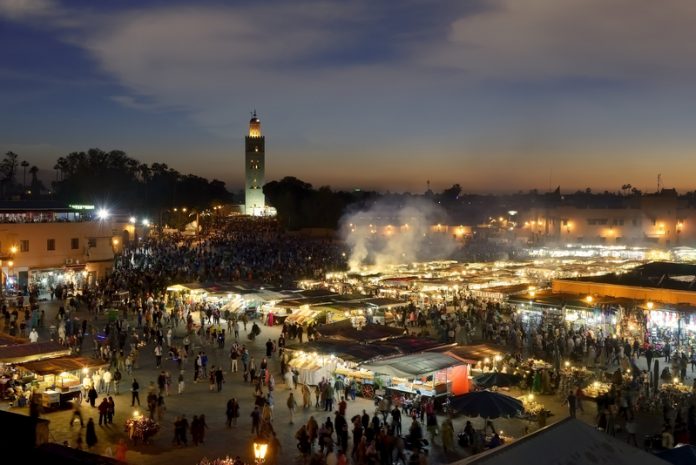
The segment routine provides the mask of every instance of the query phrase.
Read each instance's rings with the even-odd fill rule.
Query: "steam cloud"
[[[425,199],[409,199],[405,201],[390,199],[380,199],[368,209],[350,213],[343,217],[341,223],[341,231],[344,241],[350,248],[349,267],[352,272],[368,267],[383,269],[390,266],[415,262],[450,258],[457,245],[451,233],[431,231],[432,227],[440,223],[447,224],[445,211],[437,205]]]

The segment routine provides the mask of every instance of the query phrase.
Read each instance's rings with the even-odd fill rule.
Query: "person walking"
[[[250,416],[252,420],[252,424],[251,429],[252,434],[256,434],[258,436],[260,431],[261,413],[258,406],[255,406],[253,411],[251,412]]]
[[[236,373],[238,370],[238,361],[239,355],[238,350],[235,343],[230,350],[230,373]]]
[[[98,422],[99,426],[101,426],[106,423],[108,423],[107,417],[109,405],[108,404],[108,400],[105,396],[102,401],[98,406],[99,418]]]
[[[156,363],[156,367],[158,370],[161,366],[162,356],[163,350],[162,346],[158,343],[155,348],[154,351],[155,359]]]
[[[226,407],[226,427],[231,428],[234,422],[234,426],[236,426],[236,419],[239,414],[239,406],[235,397],[228,400]]]
[[[115,395],[119,395],[119,388],[122,377],[122,375],[118,367],[115,371],[113,376],[114,386]]]
[[[311,405],[311,392],[308,385],[306,384],[302,384],[301,393],[302,391],[303,405],[303,409],[308,409]]]
[[[223,372],[221,367],[218,367],[215,369],[214,376],[217,389],[217,392],[221,392],[223,383],[224,383],[224,379]]]
[[[97,391],[94,385],[92,385],[89,390],[87,395],[89,402],[89,403],[92,407],[96,407],[96,400],[98,396]]]
[[[575,392],[576,403],[576,407],[580,412],[584,414],[584,409],[582,401],[582,399],[584,395],[581,387],[579,386],[578,386]]]
[[[135,406],[136,400],[139,407],[140,406],[139,391],[140,386],[136,379],[134,377],[132,384],[131,390],[132,396],[132,402],[131,406]]]
[[[454,450],[454,429],[452,420],[449,416],[442,424],[441,431],[443,448],[446,453]]]
[[[294,397],[294,393],[290,391],[287,401],[287,406],[289,410],[290,414],[290,424],[294,424],[294,417],[297,406],[297,403]]]
[[[102,378],[102,382],[104,387],[104,391],[107,396],[111,393],[111,382],[113,377],[111,371],[107,370],[103,373]]]
[[[113,424],[113,420],[115,413],[115,403],[112,397],[110,395],[108,398],[108,405],[106,421],[110,424]]]
[[[73,413],[71,417],[70,423],[69,423],[71,428],[73,424],[76,418],[79,419],[81,427],[84,427],[84,425],[80,402],[79,400],[74,400],[73,403]]]
[[[118,461],[124,462],[126,461],[127,447],[126,441],[124,439],[120,439],[116,447],[115,459]]]
[[[94,422],[92,418],[88,419],[85,436],[85,441],[87,445],[88,449],[93,449],[92,448],[98,441]]]
[[[565,401],[564,404],[567,404],[569,409],[569,416],[572,418],[576,418],[577,400],[577,399],[573,391],[569,391]]]
[[[180,395],[184,392],[185,382],[184,374],[184,370],[180,370],[180,372],[178,378],[178,394]]]

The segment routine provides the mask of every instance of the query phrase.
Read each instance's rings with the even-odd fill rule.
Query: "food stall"
[[[31,383],[34,375],[28,375],[17,368],[15,364],[69,355],[71,350],[55,342],[21,343],[22,339],[9,337],[4,335],[0,338],[0,342],[8,344],[0,347],[0,397],[13,401],[17,400],[20,404],[25,400],[29,392],[27,385]]]
[[[433,398],[437,404],[443,402],[448,395],[468,392],[468,367],[455,358],[436,352],[423,352],[425,353],[414,354],[383,359],[361,364],[362,369],[371,371],[377,375],[383,375],[387,377],[386,391],[398,395],[412,396],[419,395]]]
[[[355,379],[358,384],[357,394],[371,397],[374,390],[372,386],[374,378],[373,373],[360,369],[358,364],[379,356],[389,356],[398,355],[399,351],[395,347],[356,343],[348,343],[344,340],[331,338],[322,338],[302,344],[293,344],[286,347],[286,352],[290,357],[289,366],[298,371],[298,382],[302,384],[315,385],[323,378],[329,378],[335,374],[343,376],[348,380]]]
[[[404,329],[400,328],[376,324],[354,325],[351,320],[342,320],[337,322],[316,327],[316,332],[323,337],[327,337],[334,338],[362,343],[383,340],[387,340],[404,335]]]
[[[296,351],[288,362],[288,366],[297,371],[298,375],[297,379],[299,384],[314,385],[318,385],[321,380],[331,378],[336,369],[338,361],[335,355],[327,355],[314,352]]]
[[[33,379],[31,384],[35,395],[40,396],[40,402],[43,407],[56,407],[80,396],[83,388],[82,378],[88,376],[91,370],[107,367],[109,363],[98,359],[76,356],[61,357],[20,363],[16,365],[20,372]]]
[[[400,317],[402,309],[406,308],[409,303],[403,300],[381,297],[383,298],[377,298],[367,299],[361,302],[365,305],[365,316],[368,322],[376,323],[384,325],[397,323]]]
[[[319,316],[321,312],[317,310],[306,307],[300,307],[294,310],[290,310],[291,313],[285,317],[285,323],[290,324],[294,324],[302,326],[309,324],[316,321]]]

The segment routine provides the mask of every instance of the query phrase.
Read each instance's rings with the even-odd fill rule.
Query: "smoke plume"
[[[341,220],[341,231],[344,241],[350,248],[349,267],[352,272],[372,268],[380,270],[390,266],[415,262],[450,258],[456,247],[455,238],[446,230],[447,216],[443,209],[428,199],[403,199],[382,198],[366,209],[346,214]]]

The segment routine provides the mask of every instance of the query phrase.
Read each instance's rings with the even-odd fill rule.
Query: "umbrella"
[[[472,392],[462,395],[450,398],[450,407],[464,415],[474,417],[479,416],[490,419],[515,416],[523,412],[524,408],[522,402],[512,397],[495,392],[487,390]]]
[[[674,465],[688,465],[696,463],[696,446],[690,445],[684,445],[658,452],[655,454],[660,458]]]
[[[484,388],[489,388],[493,386],[506,387],[516,385],[520,382],[521,376],[513,374],[498,372],[492,372],[477,376],[473,379],[477,386]]]

